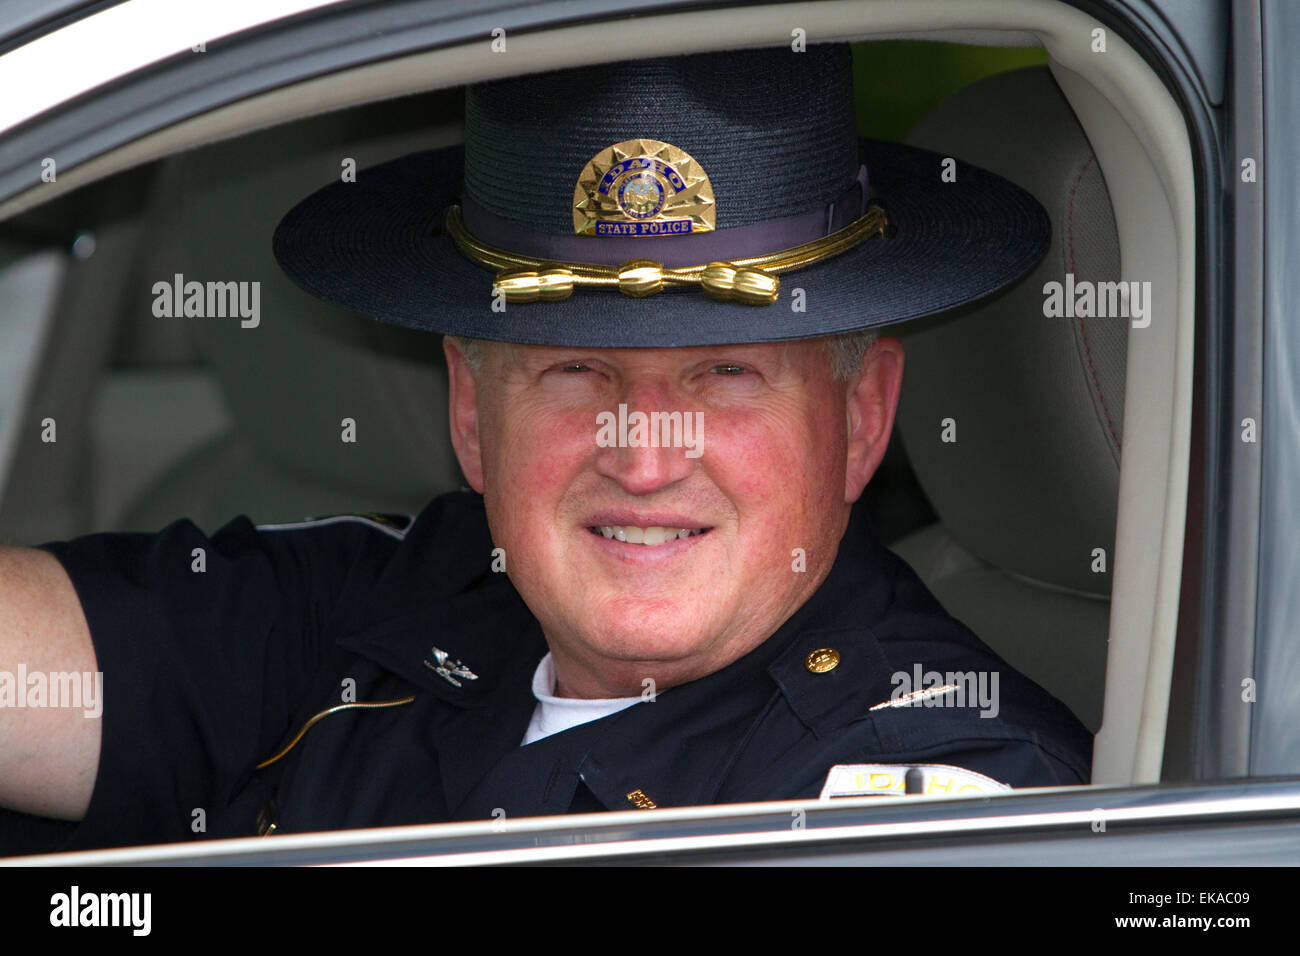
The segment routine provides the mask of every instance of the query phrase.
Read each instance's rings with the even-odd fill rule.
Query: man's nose
[[[598,430],[598,447],[595,462],[596,472],[617,482],[626,493],[634,495],[651,494],[687,477],[692,473],[703,450],[703,415],[662,385],[638,384],[622,389],[616,406],[600,416],[607,427]]]

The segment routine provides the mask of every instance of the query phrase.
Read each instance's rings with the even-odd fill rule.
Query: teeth
[[[606,538],[644,546],[656,546],[671,541],[703,534],[706,529],[676,529],[657,526],[643,527],[631,526],[601,526],[592,529]]]

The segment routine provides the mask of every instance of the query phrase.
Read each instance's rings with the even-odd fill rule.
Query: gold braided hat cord
[[[649,259],[633,259],[616,266],[548,261],[501,250],[477,240],[466,231],[457,205],[448,208],[444,227],[463,253],[474,262],[499,270],[493,284],[493,295],[503,294],[507,303],[565,300],[577,287],[614,288],[631,297],[645,297],[668,287],[697,286],[712,299],[767,306],[778,300],[779,274],[817,264],[849,250],[870,236],[883,236],[888,222],[881,207],[873,204],[863,216],[832,234],[779,252],[730,261],[671,268]]]

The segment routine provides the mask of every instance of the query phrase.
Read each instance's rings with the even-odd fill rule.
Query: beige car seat
[[[962,313],[908,326],[900,335],[908,353],[897,425],[919,481],[940,519],[893,546],[916,569],[943,605],[1016,667],[1063,700],[1094,733],[1101,723],[1118,488],[1128,322],[1122,318],[1050,318],[1043,315],[1045,282],[1113,281],[1119,279],[1119,249],[1109,192],[1086,137],[1046,67],[996,75],[966,88],[932,111],[913,129],[908,141],[996,172],[1032,191],[1053,220],[1052,246],[1040,266],[1008,292]]]
[[[448,438],[446,376],[439,336],[386,326],[326,304],[302,292],[281,274],[271,254],[271,236],[280,217],[296,202],[343,173],[348,159],[360,170],[390,157],[459,138],[454,121],[429,132],[429,115],[417,111],[410,128],[377,139],[365,123],[383,105],[260,133],[182,156],[174,247],[162,249],[153,272],[169,279],[176,272],[199,281],[255,281],[260,283],[260,315],[257,327],[245,327],[238,318],[187,319],[199,352],[217,377],[231,427],[188,456],[139,496],[122,523],[126,528],[155,529],[184,514],[209,531],[240,513],[262,524],[325,514],[365,511],[417,513],[435,496],[462,484]]]

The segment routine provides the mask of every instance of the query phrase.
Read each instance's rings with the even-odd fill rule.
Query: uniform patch
[[[291,531],[342,523],[356,523],[370,527],[398,540],[404,539],[407,532],[414,522],[414,516],[382,513],[354,513],[314,517],[295,522],[257,525],[257,531]]]
[[[921,796],[963,796],[998,793],[1011,790],[1011,786],[974,771],[949,765],[935,764],[858,764],[854,765],[835,765],[830,769],[820,796],[821,800],[849,797],[870,796],[905,796],[905,775],[914,768],[922,772]]]

